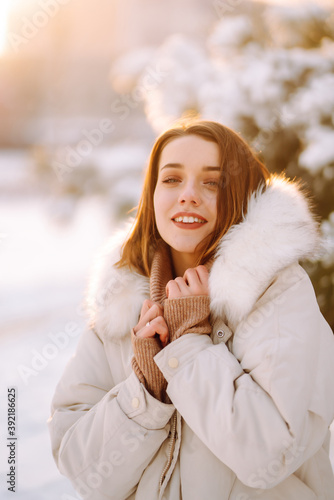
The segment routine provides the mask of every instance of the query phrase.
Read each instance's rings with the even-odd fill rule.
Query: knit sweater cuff
[[[211,326],[209,321],[210,309],[210,296],[202,295],[200,296],[191,296],[174,299],[166,299],[164,302],[164,318],[168,327],[170,339],[171,342],[183,335],[187,333],[210,334],[211,332]]]
[[[134,357],[132,359],[132,368],[140,381],[150,393],[154,397],[162,402],[166,403],[170,401],[166,393],[167,383],[162,373],[153,360],[154,356],[161,351],[161,345],[159,339],[155,337],[145,338],[137,337],[132,329],[131,335],[131,339],[134,353]]]

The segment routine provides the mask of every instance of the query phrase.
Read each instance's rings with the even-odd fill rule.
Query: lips
[[[195,229],[201,227],[203,227],[207,221],[206,219],[198,214],[194,213],[185,212],[181,212],[176,214],[172,217],[172,221],[177,225],[177,227],[189,229]]]

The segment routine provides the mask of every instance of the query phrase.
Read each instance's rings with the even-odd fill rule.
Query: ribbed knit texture
[[[210,300],[209,296],[202,295],[200,296],[192,296],[175,299],[166,299],[164,303],[164,317],[168,327],[171,342],[177,339],[185,333],[211,334],[211,325],[209,321],[210,309]]]
[[[135,355],[132,359],[132,367],[141,383],[143,384],[153,397],[163,402],[170,402],[166,393],[167,383],[162,373],[154,362],[153,358],[161,349],[160,341],[156,337],[150,338],[141,338],[136,336],[132,329],[131,336],[132,344]]]
[[[210,307],[210,300],[208,296],[193,296],[174,299],[166,299],[166,286],[168,282],[173,279],[173,269],[171,256],[169,248],[164,242],[161,242],[154,256],[151,268],[150,283],[150,296],[152,301],[157,302],[164,306],[164,317],[169,330],[170,342],[187,333],[210,334],[211,330],[211,326],[209,321]],[[167,383],[162,373],[154,362],[153,358],[162,348],[160,339],[156,337],[146,338],[137,337],[132,330],[131,337],[134,354],[132,361],[132,367],[139,380],[154,397],[159,400],[166,403],[170,402],[166,393]]]
[[[166,286],[169,281],[174,279],[173,272],[172,259],[169,247],[163,242],[160,242],[160,243],[154,255],[151,267],[150,280],[150,296],[152,301],[157,302],[163,305],[163,303],[166,298]]]
[[[162,348],[160,340],[157,336],[152,338],[141,338],[136,336],[132,330],[131,338],[134,355],[132,362],[132,367],[141,383],[145,386],[152,396],[161,401],[166,403],[170,401],[166,393],[167,383],[162,373],[154,362],[153,358]],[[173,274],[172,261],[169,248],[164,242],[161,242],[154,255],[151,267],[150,282],[150,297],[152,301],[162,304],[166,298],[166,284],[173,279]]]

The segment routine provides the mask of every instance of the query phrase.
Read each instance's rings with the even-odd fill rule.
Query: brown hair
[[[217,144],[219,148],[221,173],[217,201],[217,220],[213,232],[201,242],[201,254],[197,264],[204,264],[213,257],[219,241],[232,225],[239,223],[246,213],[248,200],[251,194],[258,189],[264,189],[266,181],[270,175],[264,164],[256,158],[251,149],[241,137],[230,129],[216,122],[200,120],[193,122],[180,124],[166,131],[158,137],[152,149],[146,174],[142,195],[138,207],[137,215],[130,235],[123,246],[121,260],[117,263],[117,267],[129,266],[145,276],[149,276],[153,253],[158,243],[161,238],[156,227],[153,201],[154,193],[158,177],[159,162],[162,150],[171,140],[187,135],[195,135]]]

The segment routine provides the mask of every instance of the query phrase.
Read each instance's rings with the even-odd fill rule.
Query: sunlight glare
[[[1,0],[0,7],[0,56],[6,51],[7,39],[7,25],[10,9],[11,11],[11,0]]]

